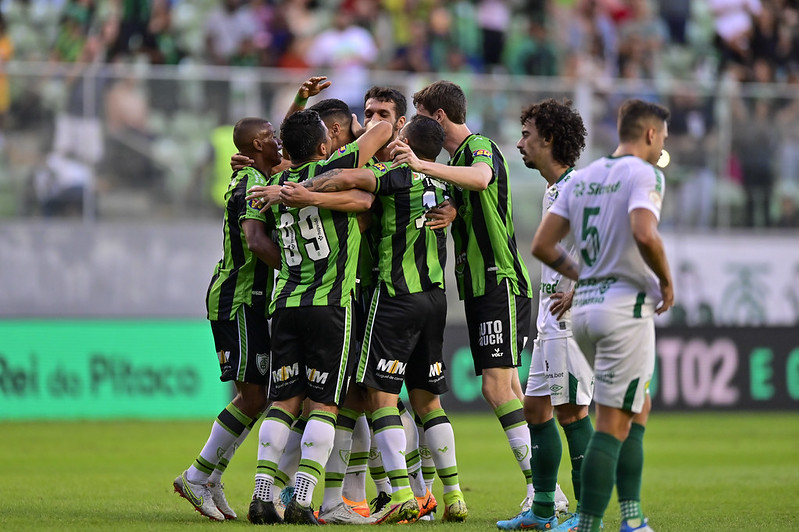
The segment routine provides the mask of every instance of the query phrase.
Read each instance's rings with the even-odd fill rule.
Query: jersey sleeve
[[[634,209],[643,208],[651,211],[659,221],[664,190],[664,177],[662,172],[658,169],[648,164],[643,164],[635,169],[630,177],[631,181],[631,189],[628,204],[628,213],[632,212]]]
[[[412,185],[412,173],[409,167],[405,165],[392,168],[383,163],[377,163],[368,167],[374,173],[377,183],[375,191],[375,195],[386,196],[410,189]]]
[[[492,142],[487,138],[482,136],[476,135],[469,142],[467,148],[470,151],[472,160],[471,162],[471,166],[479,162],[486,163],[491,169],[492,173],[491,182],[495,180],[496,176],[494,146]]]
[[[357,142],[352,142],[334,151],[327,160],[319,163],[315,175],[318,175],[325,171],[338,168],[341,169],[358,168],[359,148]]]
[[[570,204],[569,199],[572,195],[575,181],[573,177],[566,183],[565,183],[547,212],[555,214],[564,218],[569,219],[569,210]]]
[[[264,214],[260,212],[260,207],[257,206],[256,200],[245,200],[244,211],[240,213],[239,219],[253,219],[265,222],[266,218]],[[246,168],[241,171],[246,173],[246,187],[244,188],[245,192],[254,186],[265,186],[269,184],[269,180],[260,173],[251,168]]]

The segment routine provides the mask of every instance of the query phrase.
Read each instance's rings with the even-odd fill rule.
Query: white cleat
[[[237,519],[237,515],[233,509],[230,506],[225,496],[223,483],[214,483],[210,482],[206,484],[211,494],[213,502],[217,508],[224,516],[226,520],[233,520]]]
[[[375,519],[371,517],[365,517],[356,512],[348,505],[341,501],[333,507],[329,509],[321,509],[318,516],[319,521],[328,524],[368,525],[374,524]]]
[[[186,477],[186,471],[176,478],[173,482],[174,491],[182,497],[190,502],[198,512],[212,520],[219,521],[224,521],[225,517],[217,508],[215,504],[211,493],[206,484],[196,484],[189,481]]]
[[[569,505],[569,501],[567,497],[561,488],[559,484],[556,484],[555,499],[555,512],[556,516],[564,515],[568,513]]]

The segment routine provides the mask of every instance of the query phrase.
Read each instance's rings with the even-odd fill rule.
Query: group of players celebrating
[[[437,80],[413,95],[415,117],[406,119],[406,97],[391,87],[372,87],[365,95],[363,128],[343,101],[327,99],[305,109],[308,100],[331,84],[322,76],[304,82],[279,131],[261,118],[243,118],[234,127],[233,177],[225,195],[224,254],[214,271],[206,301],[223,380],[234,382],[238,394],[216,418],[205,446],[189,468],[174,480],[174,489],[213,521],[237,518],[222,490],[221,476],[236,449],[261,417],[255,487],[247,518],[253,523],[346,524],[400,523],[432,518],[438,504],[430,489],[436,474],[443,485],[443,521],[463,521],[469,514],[459,480],[453,429],[438,397],[448,390],[442,354],[447,305],[444,290],[447,226],[453,236],[456,280],[466,317],[475,372],[482,377],[482,393],[499,420],[528,487],[518,516],[496,524],[500,529],[598,530],[614,484],[618,485],[623,530],[651,530],[639,507],[643,429],[649,409],[648,386],[654,366],[654,314],[671,306],[671,278],[656,228],[663,191],[663,175],[654,167],[666,137],[667,109],[633,99],[619,113],[620,144],[613,156],[576,173],[573,168],[584,147],[586,131],[571,103],[546,100],[523,109],[519,150],[527,167],[537,169],[549,184],[544,199],[545,217],[533,241],[533,253],[544,262],[533,359],[524,395],[518,376],[521,352],[530,334],[532,286],[515,238],[507,161],[493,140],[471,132],[466,124],[466,98],[459,85]],[[556,481],[562,450],[554,416],[565,430],[578,509],[572,515]],[[364,481],[367,464],[379,494],[370,508],[366,501]],[[318,513],[311,506],[314,489],[323,476],[325,493]],[[596,433],[587,412],[594,393],[597,399]],[[573,334],[571,306],[576,316],[590,314]],[[398,399],[403,384],[407,387],[411,414]],[[451,155],[448,165],[435,162],[443,147]]]

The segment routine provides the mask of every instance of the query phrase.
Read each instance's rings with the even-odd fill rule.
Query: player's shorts
[[[513,294],[507,280],[503,280],[498,286],[489,291],[485,295],[465,300],[464,307],[469,335],[470,345],[476,375],[481,375],[485,368],[496,368],[517,367],[521,365],[521,352],[529,337],[531,322],[531,298]]]
[[[447,303],[444,291],[436,288],[424,292],[390,297],[382,283],[374,293],[356,376],[356,382],[387,393],[399,394],[404,380],[408,390],[422,389],[439,396],[448,390],[444,374],[443,349],[443,333],[446,322]]]
[[[572,308],[572,324],[574,337],[589,362],[593,364],[595,378],[594,399],[599,404],[637,413],[641,412],[654,370],[655,356],[654,304],[638,305],[640,317],[633,317],[636,295],[619,295],[607,292],[601,305],[595,304]]]
[[[237,381],[255,384],[269,384],[270,371],[270,345],[269,322],[262,312],[255,312],[249,305],[242,305],[236,313],[233,320],[210,321],[216,351],[220,364],[221,373],[220,380],[225,381]]]
[[[354,347],[354,326],[352,309],[350,305],[346,307],[322,306],[308,306],[296,308],[282,308],[275,311],[272,317],[272,379],[270,400],[284,400],[298,396],[306,396],[315,402],[327,404],[340,404],[344,399],[348,379],[354,365],[354,356],[350,356]]]
[[[525,395],[533,397],[550,395],[553,407],[565,404],[589,405],[592,399],[593,391],[593,370],[572,336],[556,337],[557,338],[536,339],[533,344],[532,359],[526,387]]]

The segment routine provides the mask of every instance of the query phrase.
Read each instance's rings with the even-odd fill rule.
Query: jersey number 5
[[[302,257],[299,251],[295,225],[299,228],[301,237],[305,241],[304,245],[308,258],[314,261],[325,259],[330,253],[330,248],[325,233],[323,224],[319,216],[317,207],[309,206],[298,210],[296,219],[292,212],[286,212],[281,215],[279,227],[286,263],[290,266],[298,266],[302,261]]]
[[[586,207],[583,212],[583,217],[581,237],[582,243],[580,251],[582,258],[588,266],[592,266],[596,262],[600,247],[600,238],[598,228],[590,223],[590,218],[599,214],[601,208],[597,207]]]

